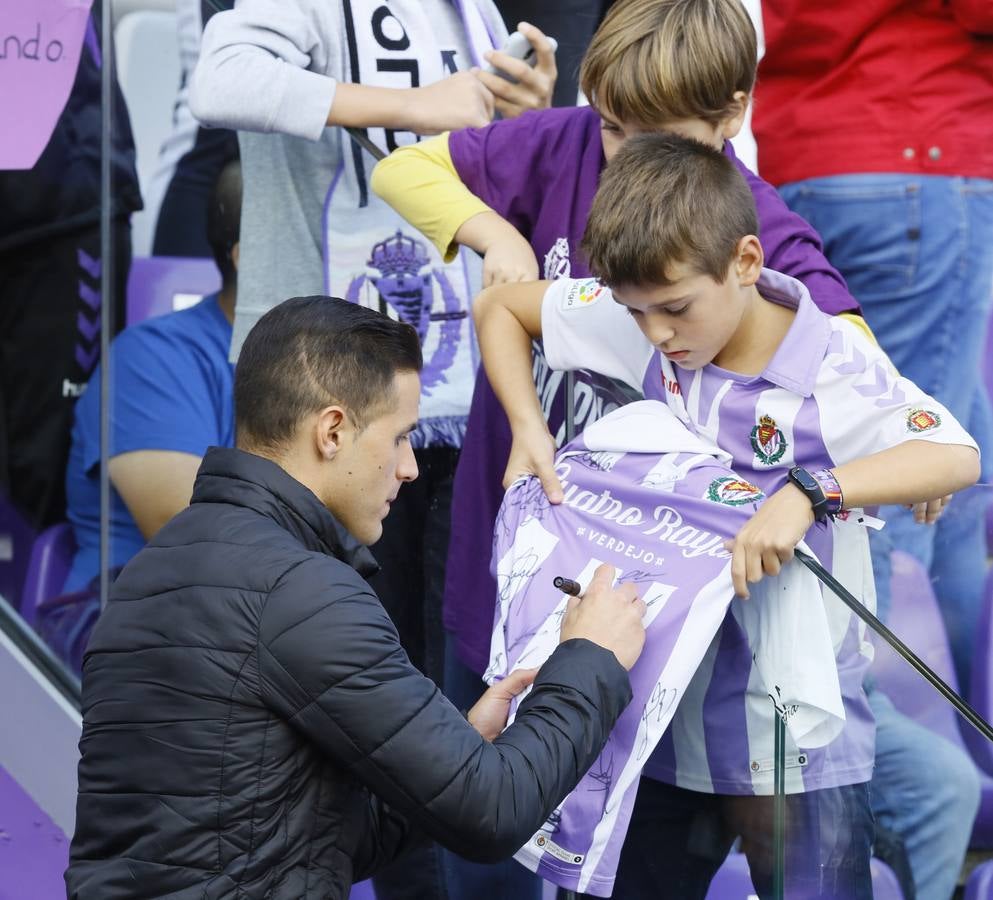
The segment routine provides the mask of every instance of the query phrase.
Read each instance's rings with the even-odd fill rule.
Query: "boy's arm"
[[[537,280],[538,266],[533,250],[523,236],[508,222],[472,193],[460,179],[449,152],[448,133],[434,138],[400,148],[376,165],[372,175],[371,188],[410,223],[429,238],[448,261],[454,259],[459,244],[467,246],[484,256],[483,285]]]
[[[828,457],[834,461],[831,470],[839,484],[846,509],[885,504],[917,505],[915,516],[920,523],[934,523],[948,495],[974,484],[979,476],[979,455],[975,442],[949,411],[907,379],[898,376],[881,349],[853,327],[834,320],[832,346],[815,391],[823,441]],[[759,580],[763,574],[776,574],[814,520],[810,502],[800,490],[789,483],[771,496],[728,545],[733,549],[732,573],[737,593],[747,597],[746,582]]]
[[[556,371],[587,370],[624,382],[640,392],[644,376],[655,352],[633,319],[594,278],[495,286],[483,291],[475,302],[474,310],[481,351],[488,378],[508,416],[513,434],[513,446],[505,477],[505,486],[525,474],[537,474],[551,502],[561,501],[562,489],[552,467],[555,444],[548,430],[532,376],[531,340],[542,338],[547,364]]]
[[[426,87],[396,89],[341,83],[320,72],[331,70],[333,60],[344,50],[336,5],[300,0],[279,3],[272,0],[241,0],[236,8],[213,15],[204,31],[201,53],[191,79],[189,104],[194,115],[206,124],[249,131],[276,132],[317,141],[328,124],[359,127],[386,126],[423,134],[487,124],[493,117],[494,96],[472,72],[458,73]]]
[[[846,508],[892,504],[920,504],[915,517],[920,524],[934,524],[948,495],[974,484],[979,476],[979,454],[973,446],[941,444],[917,439],[831,469],[841,488]],[[737,595],[748,597],[747,583],[755,583],[765,575],[776,575],[793,554],[796,545],[814,522],[811,501],[791,482],[773,494],[727,545],[733,552],[732,577]]]
[[[473,311],[482,358],[488,379],[508,417],[513,435],[512,448],[503,480],[504,488],[523,475],[536,475],[551,503],[561,503],[563,492],[554,470],[555,443],[548,429],[532,375],[532,340],[542,337],[542,302],[550,282],[533,282],[526,284],[500,285],[485,289],[474,302]]]

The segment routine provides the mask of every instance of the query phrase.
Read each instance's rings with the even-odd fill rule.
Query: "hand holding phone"
[[[520,60],[533,67],[537,64],[537,55],[535,49],[526,37],[519,31],[513,31],[499,51]],[[512,83],[517,83],[517,79],[489,63],[482,70],[501,77]],[[557,49],[557,42],[554,38],[546,36],[553,52]]]

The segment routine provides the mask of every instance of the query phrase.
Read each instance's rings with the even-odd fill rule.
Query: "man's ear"
[[[320,410],[317,414],[315,426],[315,433],[316,449],[319,456],[327,460],[334,459],[354,430],[351,422],[344,408],[338,405],[331,405]]]
[[[751,99],[750,95],[742,91],[738,91],[734,94],[726,117],[722,119],[719,125],[721,137],[728,140],[737,136],[742,128]]]
[[[738,241],[735,260],[735,269],[740,285],[744,287],[752,286],[757,282],[764,264],[764,252],[758,237],[754,235],[746,235]]]

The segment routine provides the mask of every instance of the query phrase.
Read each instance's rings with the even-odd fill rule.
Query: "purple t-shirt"
[[[488,126],[451,133],[449,144],[452,159],[461,180],[474,193],[528,238],[547,279],[589,276],[589,269],[579,253],[579,245],[604,163],[598,114],[589,107],[544,110]],[[511,445],[510,429],[503,411],[480,368],[469,415],[468,428],[455,481],[452,511],[452,533],[447,566],[444,608],[445,627],[455,635],[459,657],[479,674],[485,670],[497,586],[489,572],[493,528],[503,495],[501,481]],[[738,163],[755,196],[767,266],[803,280],[820,309],[831,314],[860,310],[840,275],[824,258],[816,231],[784,205],[776,190]],[[622,395],[601,379],[580,375],[575,396],[576,431],[618,406]],[[563,437],[563,374],[551,371],[540,354],[536,354],[535,373],[544,411],[553,434]],[[724,151],[737,162],[729,142]]]

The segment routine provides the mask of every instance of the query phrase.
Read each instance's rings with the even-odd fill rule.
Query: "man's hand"
[[[500,239],[491,243],[484,254],[483,271],[483,286],[506,283],[532,281],[538,280],[539,274],[537,259],[531,246],[516,230],[510,228],[501,235]]]
[[[492,120],[494,112],[494,95],[473,72],[459,72],[429,86],[409,89],[405,100],[406,114],[402,127],[418,134],[433,134],[469,127],[483,127]]]
[[[522,476],[529,475],[537,476],[541,482],[544,492],[552,504],[561,503],[564,495],[560,482],[554,470],[555,443],[543,420],[540,424],[514,430],[513,441],[503,482],[505,489]]]
[[[611,587],[615,574],[613,566],[603,564],[598,567],[583,598],[570,598],[567,611],[563,618],[560,633],[560,641],[580,638],[587,639],[613,652],[621,665],[630,670],[640,656],[645,641],[645,631],[642,619],[646,610],[645,604],[639,599],[635,586],[629,583]]]
[[[518,83],[514,84],[499,76],[479,69],[474,73],[495,97],[496,108],[504,118],[513,118],[530,109],[542,109],[550,107],[557,74],[554,50],[545,35],[535,26],[522,22],[517,28],[530,42],[536,53],[537,61],[534,67],[501,51],[489,51],[484,54],[485,59],[499,70],[516,79]]]
[[[514,671],[501,681],[490,687],[469,711],[467,717],[469,722],[486,741],[493,741],[505,728],[508,717],[511,701],[534,681],[538,669],[520,669]]]
[[[731,570],[735,593],[740,597],[749,598],[747,583],[757,583],[765,575],[777,575],[785,563],[793,558],[795,546],[804,536],[814,521],[813,509],[809,500],[795,485],[787,484],[766,500],[734,538],[725,542],[725,547],[733,552]]]
[[[918,524],[922,524],[931,525],[935,524],[945,509],[952,499],[952,495],[948,495],[929,501],[916,503],[906,507],[912,511],[914,517],[914,521]]]

